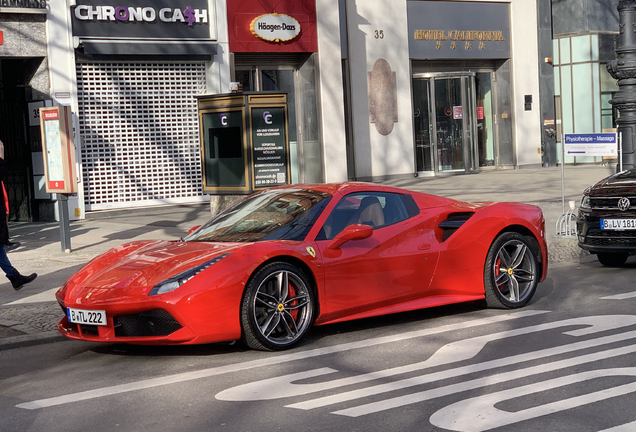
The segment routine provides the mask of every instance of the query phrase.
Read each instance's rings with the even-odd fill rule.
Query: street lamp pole
[[[636,168],[636,0],[620,0],[618,7],[620,32],[616,51],[617,59],[607,63],[607,69],[612,77],[618,80],[619,89],[610,102],[619,110],[620,115],[617,121],[619,135],[622,135],[622,148],[621,152],[623,165],[623,169]]]

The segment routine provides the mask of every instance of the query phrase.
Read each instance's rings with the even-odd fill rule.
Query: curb
[[[57,331],[48,331],[43,333],[35,334],[14,336],[2,339],[0,339],[0,351],[37,345],[44,344],[52,342],[68,340],[67,338],[62,335]]]

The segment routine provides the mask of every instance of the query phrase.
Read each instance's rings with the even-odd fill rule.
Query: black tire
[[[518,233],[508,232],[499,235],[492,244],[487,255],[484,271],[485,299],[488,307],[509,309],[522,307],[530,301],[536,290],[540,276],[540,267],[538,261],[538,253],[532,241]]]
[[[252,275],[246,287],[243,297],[241,308],[241,321],[243,333],[243,342],[252,349],[267,351],[274,351],[287,349],[297,344],[312,326],[314,317],[314,296],[310,282],[302,271],[296,267],[287,263],[275,262],[265,266]]]
[[[625,264],[627,260],[629,253],[617,253],[603,252],[601,253],[597,253],[597,257],[599,262],[604,266],[611,267],[619,267]]]

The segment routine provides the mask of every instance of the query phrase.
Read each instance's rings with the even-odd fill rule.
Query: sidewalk
[[[210,215],[208,203],[96,212],[88,213],[86,220],[70,222],[72,253],[62,253],[58,223],[9,223],[12,240],[22,242],[22,247],[8,254],[13,265],[23,274],[38,273],[38,279],[16,292],[5,278],[0,278],[0,350],[32,344],[53,338],[62,338],[54,328],[63,313],[54,298],[55,291],[75,272],[91,259],[110,248],[129,241],[147,239],[176,239],[186,234],[189,229],[208,220]],[[555,236],[555,224],[562,211],[561,168],[540,168],[538,169],[485,171],[478,174],[447,177],[421,177],[383,182],[385,184],[466,201],[511,201],[531,203],[541,207],[545,216],[550,263],[577,261],[588,255],[578,248],[575,239],[564,239]],[[593,166],[565,166],[565,199],[566,211],[569,200],[575,200],[578,207],[582,191],[588,186],[613,173],[613,167]]]

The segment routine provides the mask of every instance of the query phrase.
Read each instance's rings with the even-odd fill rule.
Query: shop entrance
[[[311,183],[323,181],[322,162],[322,153],[318,123],[316,85],[315,55],[246,55],[234,54],[235,65],[234,80],[242,84],[242,91],[269,92],[287,92],[289,150],[291,177],[292,183]]]
[[[416,74],[413,77],[413,91],[416,165],[417,173],[427,174],[473,172],[479,171],[479,155],[477,143],[477,113],[475,93],[475,73]]]

